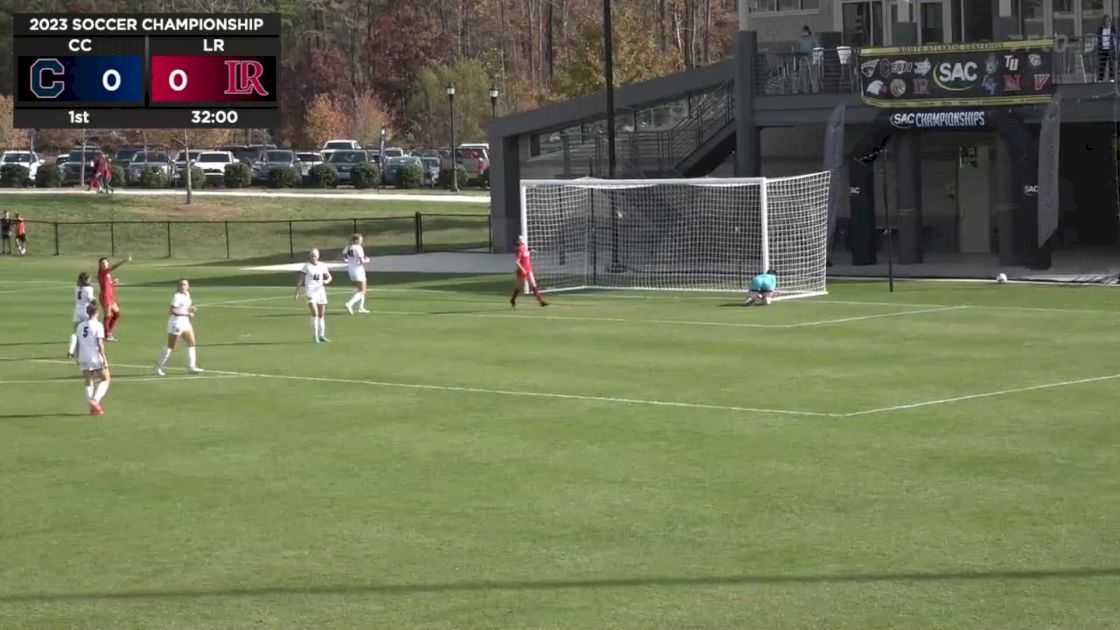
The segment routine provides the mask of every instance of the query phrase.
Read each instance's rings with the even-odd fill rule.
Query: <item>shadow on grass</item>
[[[916,583],[939,582],[1026,581],[1110,578],[1120,577],[1120,568],[1074,568],[1012,571],[906,572],[892,573],[792,575],[746,575],[683,577],[661,576],[624,578],[518,581],[489,580],[404,584],[346,584],[315,586],[284,586],[251,588],[166,590],[148,589],[75,593],[35,593],[0,595],[0,602],[11,603],[65,602],[91,600],[109,600],[184,599],[214,597],[259,597],[317,595],[406,595],[448,592],[537,591],[580,589],[667,587],[692,587],[790,584],[795,585],[861,583]]]

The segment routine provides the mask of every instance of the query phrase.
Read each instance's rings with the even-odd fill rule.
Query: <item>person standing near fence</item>
[[[1105,80],[1106,67],[1109,80],[1114,80],[1116,73],[1116,54],[1117,34],[1112,25],[1110,16],[1106,15],[1102,19],[1101,25],[1098,27],[1095,45],[1097,55],[1098,73],[1098,81]]]
[[[8,211],[4,211],[0,219],[0,247],[2,247],[2,253],[10,255],[12,253],[11,244],[11,235],[12,221]]]
[[[17,245],[17,249],[20,256],[26,255],[27,251],[27,228],[26,223],[18,212],[15,217],[15,229]]]
[[[99,295],[100,302],[106,314],[105,317],[106,341],[115,341],[114,331],[117,322],[122,314],[115,297],[115,288],[117,281],[111,273],[125,263],[132,260],[131,255],[125,260],[119,261],[112,266],[107,258],[99,258],[98,273],[98,278],[100,290]]]
[[[366,271],[364,265],[368,263],[370,259],[366,256],[363,246],[363,235],[355,233],[351,238],[351,243],[343,252],[343,258],[347,265],[350,280],[355,283],[355,294],[344,304],[349,314],[354,314],[354,305],[358,306],[358,313],[369,313],[365,306],[367,288]]]

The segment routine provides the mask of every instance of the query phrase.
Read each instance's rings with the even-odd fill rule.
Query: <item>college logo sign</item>
[[[877,107],[892,108],[965,107],[993,107],[1048,103],[1054,91],[1052,76],[1053,40],[1029,40],[1017,42],[960,44],[865,49],[861,50],[861,92],[864,102]]]
[[[981,110],[972,111],[937,111],[901,112],[889,115],[889,122],[892,127],[905,130],[912,129],[970,130],[981,130],[987,127],[989,120],[987,113]]]

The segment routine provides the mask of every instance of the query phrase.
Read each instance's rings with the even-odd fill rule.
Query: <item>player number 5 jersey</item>
[[[325,289],[325,281],[328,271],[326,265],[322,263],[305,263],[301,271],[303,275],[305,291],[309,294]]]
[[[100,360],[101,356],[98,341],[100,339],[104,339],[105,335],[104,329],[102,323],[96,320],[90,320],[82,323],[77,329],[78,343],[78,360],[84,362],[91,362]]]

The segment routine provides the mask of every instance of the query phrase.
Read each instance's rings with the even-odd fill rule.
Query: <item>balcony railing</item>
[[[811,54],[785,53],[771,53],[760,55],[756,71],[756,94],[763,96],[859,92],[858,76],[856,72],[858,51],[845,47],[835,49],[816,48]]]
[[[1116,69],[1117,55],[1102,56],[1095,50],[1092,39],[1085,41],[1075,38],[1063,41],[1064,45],[1054,51],[1053,64],[1054,80],[1056,84],[1086,84],[1109,81],[1118,78]]]

